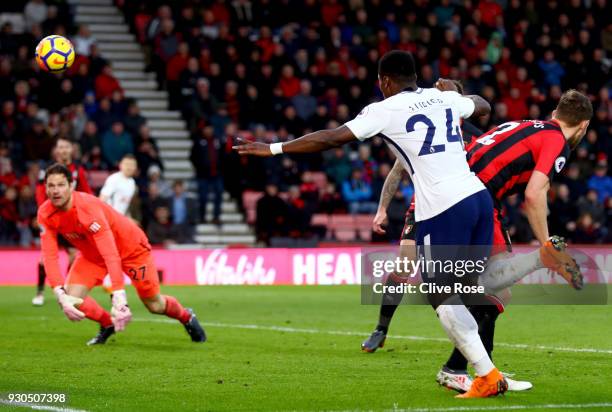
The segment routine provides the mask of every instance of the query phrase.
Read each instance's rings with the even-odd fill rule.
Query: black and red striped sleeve
[[[543,131],[537,134],[538,142],[537,147],[533,151],[533,156],[536,164],[534,169],[543,173],[551,179],[555,173],[559,173],[567,163],[570,152],[567,142],[563,134],[558,131]]]

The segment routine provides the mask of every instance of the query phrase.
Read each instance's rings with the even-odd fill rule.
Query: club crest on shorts
[[[101,229],[101,225],[98,223],[94,221],[89,227],[90,232],[95,233],[96,233]]]

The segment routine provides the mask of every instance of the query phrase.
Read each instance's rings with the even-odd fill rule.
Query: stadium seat
[[[106,180],[110,174],[110,171],[97,170],[92,171],[88,171],[87,174],[89,182],[91,187],[94,191],[101,188]]]
[[[243,205],[245,209],[252,209],[256,208],[257,201],[265,194],[263,192],[249,191],[244,191],[242,197]]]
[[[329,226],[330,220],[330,216],[326,214],[313,214],[312,217],[311,221],[311,225],[314,225]]]
[[[335,237],[337,241],[346,242],[353,242],[357,240],[355,228],[349,228],[347,229],[337,229],[334,231]]]
[[[371,229],[372,223],[375,216],[376,215],[372,215],[368,214],[369,215],[356,215],[355,218],[355,223],[359,230],[367,229]]]
[[[355,219],[353,215],[347,214],[339,214],[335,215],[331,215],[329,227],[335,238],[340,241],[354,241],[356,238],[356,230]]]

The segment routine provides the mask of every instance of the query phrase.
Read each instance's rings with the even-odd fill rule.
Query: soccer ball
[[[50,35],[40,41],[36,48],[35,55],[36,60],[41,69],[49,72],[60,73],[66,70],[73,64],[75,57],[74,47],[70,41],[64,37],[57,35]]]

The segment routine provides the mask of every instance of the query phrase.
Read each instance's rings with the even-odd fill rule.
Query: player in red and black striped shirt
[[[575,148],[585,134],[592,114],[592,107],[587,97],[571,89],[562,96],[551,121],[528,120],[505,123],[478,137],[468,144],[466,149],[469,166],[484,183],[495,201],[494,253],[499,253],[511,246],[501,223],[501,201],[506,197],[516,193],[525,192],[525,211],[535,236],[542,246],[549,240],[547,220],[547,195],[553,175],[560,172],[569,158],[570,149]],[[499,269],[505,276],[499,276],[498,290],[504,289],[540,266],[539,251],[531,254],[513,258],[497,260],[495,270]],[[384,343],[387,329],[395,310],[403,295],[384,295],[377,330],[362,345],[362,350],[373,352]],[[489,352],[493,349],[493,333],[496,318],[503,309],[503,305],[475,306],[469,309],[479,324],[482,341]],[[457,390],[459,386],[449,386],[446,380],[450,376],[467,376],[467,361],[456,348],[451,357],[438,376],[439,383]],[[408,214],[401,245],[407,246],[415,225]],[[381,217],[381,206],[374,222],[374,231],[384,220],[384,212]],[[392,274],[387,281],[387,285],[403,281]],[[397,179],[392,170],[387,179]]]
[[[561,128],[559,121],[554,119],[550,121],[529,120],[504,123],[476,139],[466,148],[468,161],[471,169],[486,186],[494,200],[496,205],[494,246],[503,245],[505,237],[502,233],[500,220],[501,214],[501,201],[512,194],[525,193],[526,213],[537,240],[543,245],[549,237],[546,221],[547,201],[546,197],[553,175],[559,173],[569,158],[570,148]]]

